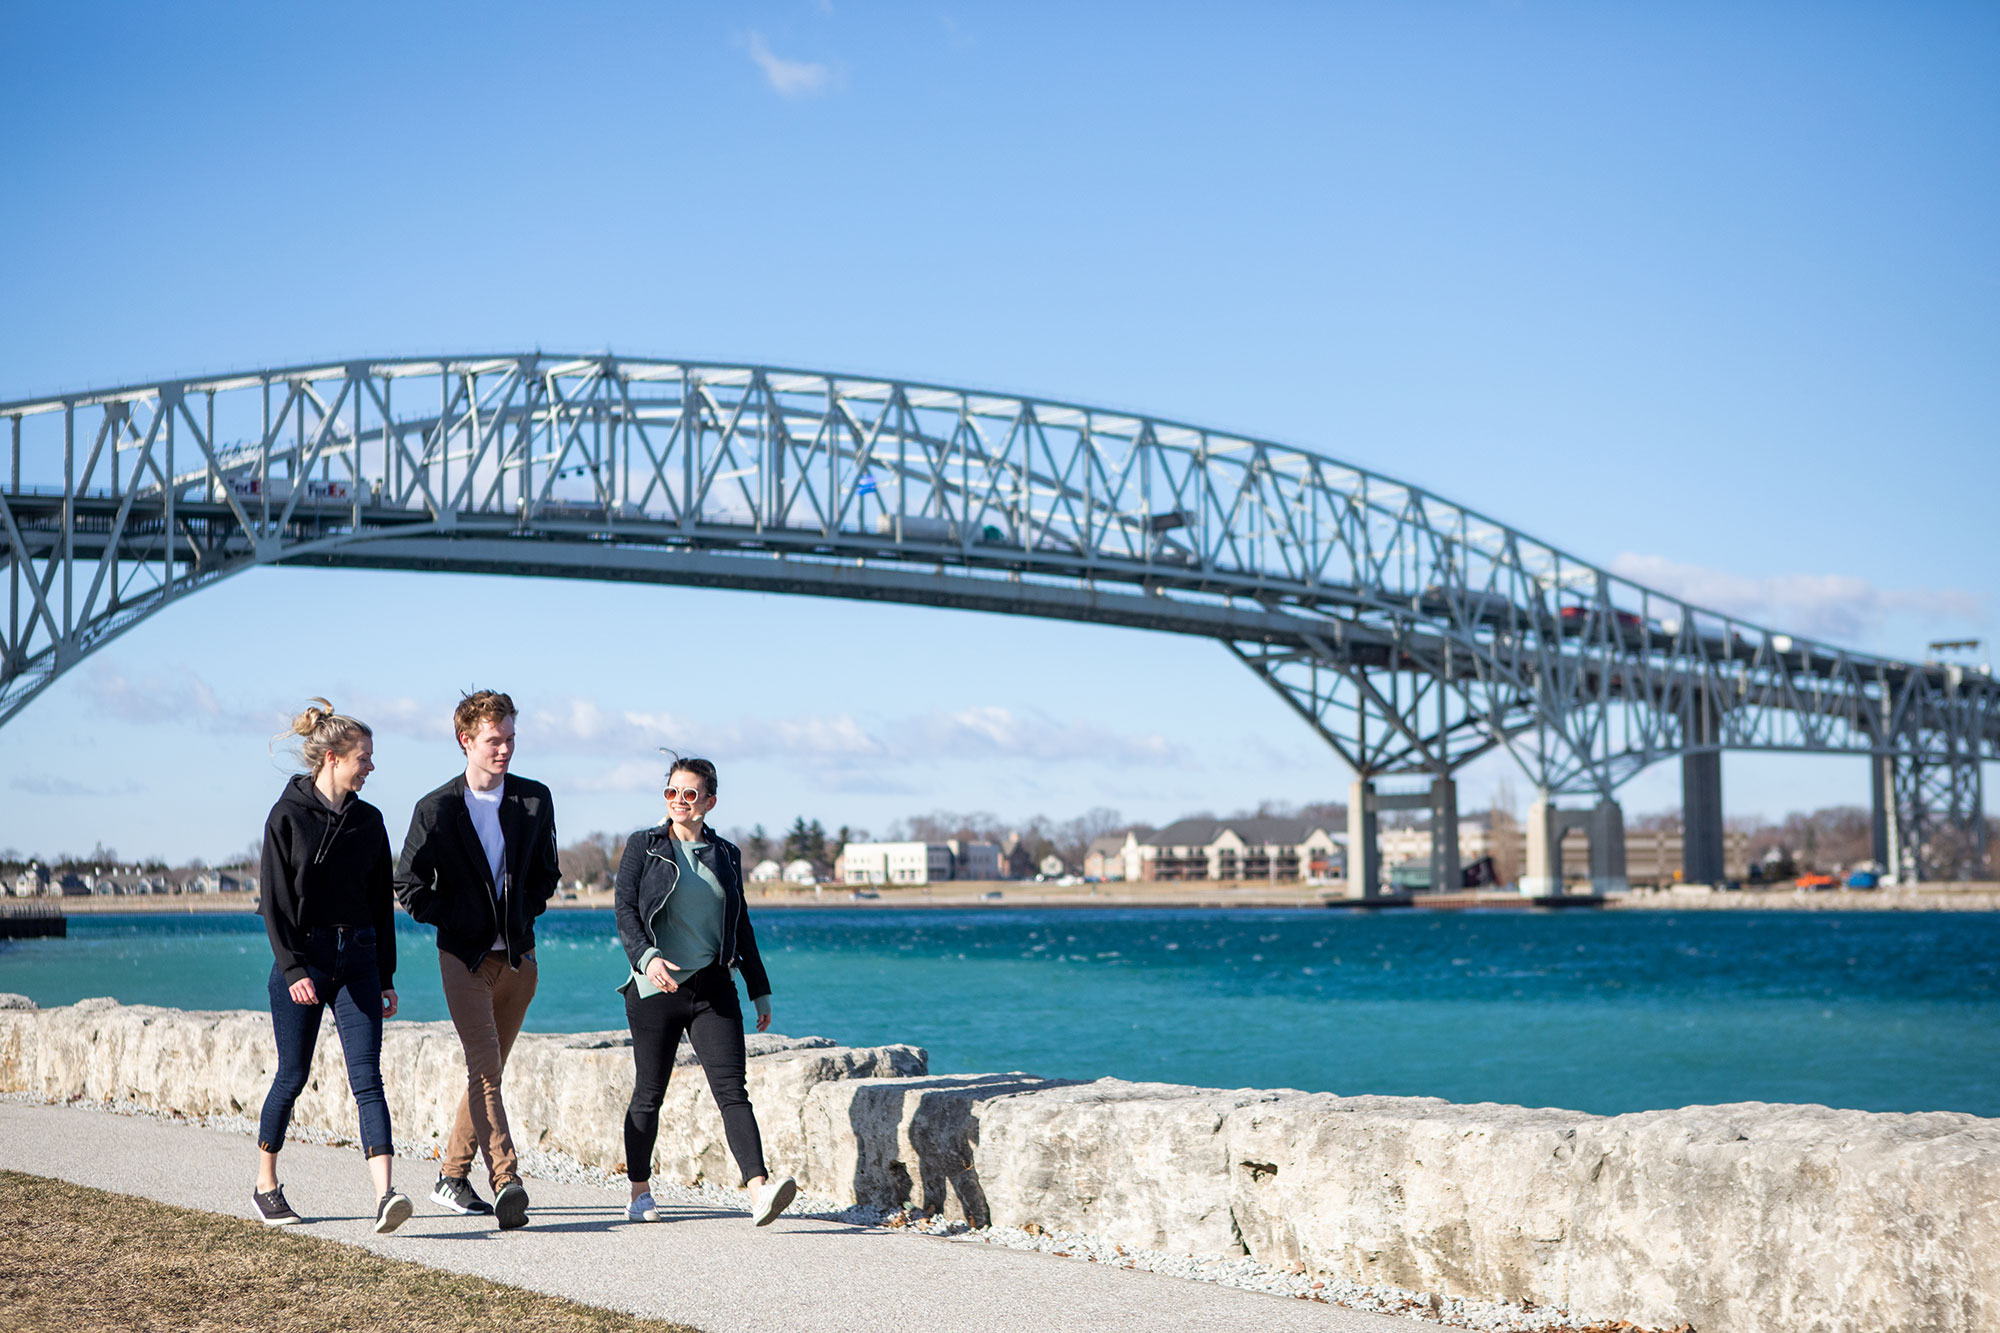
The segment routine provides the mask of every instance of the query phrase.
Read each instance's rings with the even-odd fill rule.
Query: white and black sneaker
[[[503,1186],[497,1191],[493,1207],[499,1229],[517,1229],[527,1225],[529,1200],[526,1189],[516,1180]]]
[[[408,1196],[392,1187],[380,1197],[374,1229],[377,1234],[387,1234],[393,1232],[413,1214],[413,1205]]]
[[[260,1219],[267,1226],[294,1225],[304,1220],[295,1212],[284,1197],[283,1189],[281,1185],[269,1191],[253,1191],[253,1202]]]
[[[450,1211],[465,1215],[483,1216],[493,1214],[493,1207],[478,1195],[467,1179],[440,1174],[430,1194],[431,1200]]]
[[[797,1192],[795,1180],[789,1176],[775,1182],[769,1182],[757,1190],[752,1215],[754,1225],[760,1227],[767,1226],[793,1202]]]

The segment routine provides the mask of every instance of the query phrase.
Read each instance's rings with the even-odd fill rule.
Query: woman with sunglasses
[[[792,1177],[770,1181],[745,1080],[746,1054],[742,1011],[731,969],[740,969],[756,1010],[758,1032],[771,1026],[770,988],[747,913],[739,849],[706,826],[705,819],[716,803],[717,774],[709,760],[690,758],[675,760],[665,791],[667,815],[659,824],[631,835],[615,880],[617,934],[631,966],[622,990],[635,1057],[635,1083],[623,1128],[631,1196],[628,1219],[658,1222],[659,1211],[649,1187],[660,1109],[683,1033],[690,1037],[721,1115],[727,1141],[749,1192],[754,1225],[766,1226],[789,1206],[797,1191]]]

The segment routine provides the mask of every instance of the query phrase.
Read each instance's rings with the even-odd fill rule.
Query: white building
[[[788,862],[783,869],[783,877],[786,882],[803,885],[813,885],[818,882],[814,867],[809,860],[801,858]]]
[[[766,859],[757,864],[750,873],[751,881],[757,883],[769,883],[779,881],[783,876],[783,868],[776,860]]]
[[[19,897],[29,897],[45,894],[50,891],[50,873],[46,867],[32,861],[13,881],[11,886],[13,895]]]
[[[961,880],[991,880],[1000,878],[1000,849],[997,844],[954,840],[938,842],[875,842],[847,844],[836,869],[841,882],[856,884],[923,884]]]

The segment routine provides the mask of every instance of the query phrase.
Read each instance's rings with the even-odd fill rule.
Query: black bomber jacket
[[[534,920],[544,912],[560,881],[552,797],[546,785],[510,774],[505,775],[499,818],[505,844],[505,872],[509,881],[504,898],[496,889],[485,853],[464,801],[465,777],[460,774],[417,801],[394,877],[395,895],[412,918],[437,930],[438,947],[476,970],[499,936],[504,936],[509,965],[514,968],[535,945]]]

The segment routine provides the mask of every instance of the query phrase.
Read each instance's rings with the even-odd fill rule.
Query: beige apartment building
[[[1156,830],[1140,828],[1094,840],[1085,856],[1085,876],[1107,880],[1150,881],[1332,881],[1344,874],[1343,839],[1321,823],[1268,816],[1236,819],[1187,819]]]

